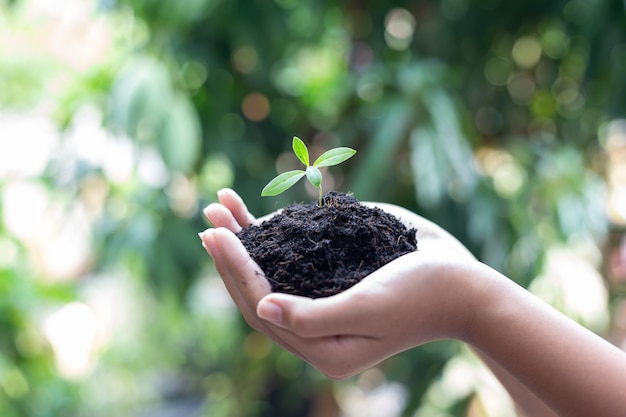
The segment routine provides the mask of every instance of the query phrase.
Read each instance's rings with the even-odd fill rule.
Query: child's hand
[[[248,323],[332,378],[344,378],[368,368],[396,353],[433,340],[448,338],[462,338],[469,330],[474,302],[478,299],[470,294],[481,286],[471,275],[472,266],[478,264],[470,253],[455,239],[441,228],[409,211],[393,205],[369,203],[395,215],[418,230],[418,250],[395,260],[372,274],[353,287],[335,296],[313,300],[307,298],[271,292],[269,284],[263,277],[262,272],[233,233],[255,221],[243,202],[232,190],[224,190],[219,194],[220,204],[210,205],[205,211],[208,218],[216,227],[205,232],[202,237],[205,246],[214,259],[215,264],[229,291]]]

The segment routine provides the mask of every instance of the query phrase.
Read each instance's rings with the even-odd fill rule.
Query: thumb
[[[375,317],[376,304],[368,302],[369,297],[362,293],[357,297],[351,297],[351,292],[347,291],[330,297],[314,299],[282,293],[271,293],[262,298],[257,305],[257,315],[261,318],[296,334],[301,337],[309,338],[342,335],[352,335],[367,334],[367,329],[364,325],[368,318]]]

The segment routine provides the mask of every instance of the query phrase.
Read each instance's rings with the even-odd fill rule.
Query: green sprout
[[[319,189],[319,202],[320,208],[323,204],[322,179],[322,175],[319,168],[337,165],[352,157],[357,151],[347,147],[340,147],[329,150],[325,152],[314,161],[313,165],[309,165],[309,153],[307,148],[302,140],[294,135],[292,144],[293,150],[298,159],[306,166],[306,170],[294,170],[282,173],[269,182],[263,189],[261,193],[262,196],[274,196],[283,192],[292,186],[301,179],[305,174],[309,181],[314,187]]]

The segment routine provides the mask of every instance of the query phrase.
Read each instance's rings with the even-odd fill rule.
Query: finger
[[[353,319],[347,324],[334,328],[326,326],[326,321],[337,322],[335,315],[342,313],[344,306],[337,302],[336,310],[320,306],[319,310],[311,308],[310,312],[313,316],[325,313],[329,315],[320,319],[321,332],[312,327],[307,330],[307,324],[299,325],[298,313],[290,316],[290,308],[286,306],[286,322],[294,322],[291,326],[278,326],[260,319],[257,312],[264,309],[260,300],[269,299],[273,296],[297,299],[296,303],[301,302],[307,305],[316,301],[302,297],[272,293],[268,282],[260,276],[261,272],[236,237],[226,229],[210,229],[202,236],[208,251],[213,255],[218,271],[224,280],[226,287],[240,309],[249,325],[268,336],[282,347],[311,364],[330,377],[336,379],[342,379],[352,375],[372,365],[380,360],[380,353],[369,336],[362,337],[345,334],[337,336],[335,332],[346,333],[342,328],[352,330]],[[323,337],[312,337],[326,332],[331,335]],[[303,338],[301,334],[306,334],[311,338]],[[301,330],[294,333],[293,328]]]
[[[201,233],[199,235],[202,241],[203,246],[212,257],[218,273],[222,279],[232,299],[244,314],[250,308],[246,308],[245,299],[234,283],[235,279],[231,275],[230,269],[227,265],[224,255],[224,249],[228,252],[228,248],[223,248],[219,239],[216,238],[217,231],[221,229],[214,228],[216,229],[208,229]]]
[[[297,356],[304,358],[305,356],[298,348],[292,335],[285,330],[259,319],[255,312],[256,299],[265,295],[270,291],[269,284],[262,277],[262,273],[246,253],[242,252],[239,244],[231,239],[227,231],[222,232],[218,229],[209,229],[200,235],[204,246],[214,259],[216,267],[225,284],[226,288],[249,325],[255,329],[264,333],[282,347]]]
[[[298,335],[304,338],[314,338],[343,335],[375,336],[370,318],[381,317],[376,313],[380,308],[380,300],[375,301],[375,295],[367,289],[357,291],[356,286],[339,294],[330,297],[314,299],[279,293],[271,293],[260,300],[257,306],[256,312],[259,317]]]
[[[407,269],[417,264],[424,255],[420,252],[411,252],[381,267],[352,287],[338,294],[329,297],[313,299],[278,293],[267,294],[257,305],[257,315],[261,318],[291,331],[302,337],[319,337],[343,335],[363,336],[377,338],[389,336],[394,330],[394,326],[407,320],[402,306],[414,304],[414,287],[420,285],[421,280],[406,279]]]
[[[225,284],[226,288],[248,322],[252,327],[256,328],[259,321],[256,315],[256,307],[260,299],[270,293],[271,289],[269,284],[260,268],[251,258],[237,237],[230,230],[223,228],[209,229],[202,234],[202,240],[207,250],[213,258],[216,267]]]
[[[389,356],[386,346],[378,340],[365,336],[357,336],[347,335],[304,338],[286,329],[270,324],[260,330],[280,346],[302,359],[332,379],[343,379],[369,368]]]
[[[265,279],[264,274],[260,268],[251,258],[249,254],[240,241],[230,230],[223,228],[215,228],[209,236],[208,243],[210,248],[215,250],[216,252],[213,256],[216,262],[216,266],[220,267],[224,272],[224,277],[229,285],[236,287],[240,293],[244,295],[248,304],[256,306],[259,300],[271,292],[271,288],[269,282]]]
[[[284,348],[290,351],[332,379],[345,379],[373,366],[392,355],[399,352],[378,339],[366,336],[338,335],[310,338],[305,338],[275,326],[271,330],[273,334],[272,339]]]
[[[227,229],[234,233],[238,233],[241,229],[240,225],[233,215],[231,211],[223,205],[216,203],[212,203],[203,210],[204,214],[215,228],[222,227]]]
[[[239,195],[232,189],[225,188],[218,191],[217,193],[220,203],[230,210],[236,220],[241,227],[246,227],[255,222],[255,217],[249,212],[247,207]]]

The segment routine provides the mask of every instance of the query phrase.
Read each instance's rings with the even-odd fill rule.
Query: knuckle
[[[311,322],[311,318],[308,314],[297,311],[293,311],[289,318],[289,326],[294,333],[302,337],[308,337],[313,335],[313,328]]]

